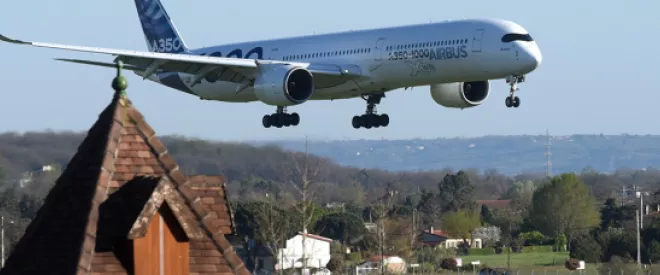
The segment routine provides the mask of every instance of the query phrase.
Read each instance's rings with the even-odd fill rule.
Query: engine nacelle
[[[260,75],[255,79],[254,86],[254,91],[257,98],[265,104],[276,106],[289,106],[301,104],[308,100],[314,92],[313,74],[304,68],[289,65],[277,64],[262,64]]]
[[[431,85],[430,92],[433,99],[437,104],[450,108],[468,108],[480,105],[486,100],[489,94],[489,80],[484,80],[486,81],[462,82]]]

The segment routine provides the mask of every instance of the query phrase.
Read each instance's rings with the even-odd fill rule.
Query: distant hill
[[[385,169],[394,171],[409,170],[425,170],[473,168],[483,170],[496,168],[501,173],[510,175],[526,172],[545,172],[547,137],[542,135],[527,136],[489,136],[474,138],[459,138],[395,140],[316,141],[309,141],[308,149],[310,153],[332,159],[343,165],[360,167]],[[611,172],[619,168],[633,168],[660,167],[660,136],[644,135],[573,135],[550,137],[553,173],[580,171],[588,167],[605,172]],[[299,151],[304,150],[304,141],[250,142],[255,145],[276,144],[286,149]]]

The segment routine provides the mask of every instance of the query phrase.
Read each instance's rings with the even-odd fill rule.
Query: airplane
[[[519,107],[518,84],[525,81],[525,76],[538,68],[543,60],[540,49],[527,30],[517,23],[500,19],[464,19],[441,22],[284,38],[222,45],[191,50],[184,42],[160,0],[134,0],[149,51],[139,51],[23,41],[0,35],[1,41],[24,45],[73,51],[104,54],[116,56],[114,62],[59,58],[55,60],[82,64],[115,68],[117,62],[123,62],[125,68],[146,79],[205,100],[228,102],[259,102],[276,107],[276,112],[263,116],[262,123],[265,128],[298,126],[301,117],[295,112],[289,114],[287,107],[299,105],[309,100],[331,100],[361,98],[366,101],[366,113],[352,118],[352,126],[356,129],[385,127],[389,126],[389,115],[382,113],[378,114],[376,107],[387,92],[429,85],[432,99],[439,105],[449,108],[469,108],[481,105],[489,97],[491,80],[504,79],[510,87],[505,102],[506,107]]]

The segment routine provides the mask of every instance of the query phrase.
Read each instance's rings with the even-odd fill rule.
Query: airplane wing
[[[316,64],[301,62],[290,62],[275,60],[262,60],[231,58],[208,56],[151,52],[68,45],[50,43],[23,41],[10,38],[0,34],[0,41],[16,44],[73,51],[104,54],[116,56],[116,60],[121,60],[127,69],[140,72],[145,79],[157,72],[176,72],[194,75],[191,81],[192,84],[198,84],[205,76],[214,75],[219,80],[249,85],[257,75],[261,64],[289,64],[304,67],[314,75],[347,80],[353,78],[362,76],[360,68],[354,65]],[[114,64],[94,61],[73,59],[56,59],[60,61],[107,67],[114,67]]]

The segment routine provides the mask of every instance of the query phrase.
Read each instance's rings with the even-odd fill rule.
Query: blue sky
[[[539,44],[543,55],[543,63],[520,87],[521,108],[505,108],[504,102],[508,89],[503,80],[493,81],[489,98],[482,106],[464,110],[447,109],[438,105],[431,99],[428,87],[390,92],[379,107],[379,111],[390,114],[390,127],[357,131],[351,127],[351,116],[363,113],[366,105],[359,99],[325,102],[309,102],[289,109],[302,115],[299,127],[263,129],[261,117],[275,108],[259,103],[227,103],[207,101],[146,81],[130,73],[128,95],[159,134],[174,134],[218,140],[252,140],[297,139],[307,136],[313,139],[374,139],[425,138],[511,134],[541,134],[547,128],[554,134],[594,133],[615,134],[660,134],[660,128],[656,127],[660,100],[658,39],[660,1],[531,1],[514,0],[492,1],[481,0],[449,1],[304,1],[300,0],[243,2],[202,0],[186,1],[162,0],[188,46],[193,48],[240,41],[439,21],[451,19],[493,17],[512,20],[524,26]],[[0,78],[4,82],[0,94],[0,131],[63,130],[86,131],[111,99],[113,70],[53,61],[57,57],[82,58],[111,61],[109,56],[0,44]],[[147,50],[133,1],[104,1],[60,0],[56,1],[5,1],[0,12],[0,32],[23,40],[141,50]]]

